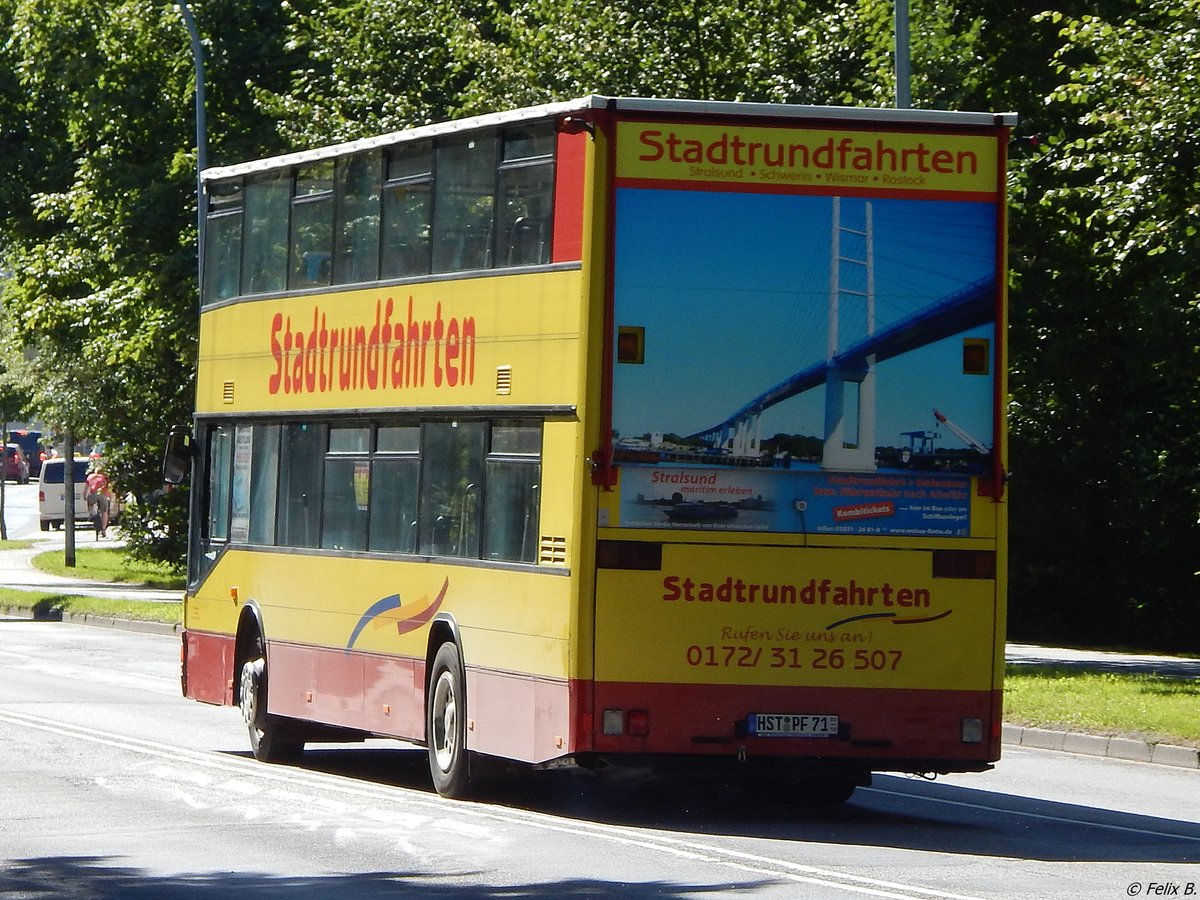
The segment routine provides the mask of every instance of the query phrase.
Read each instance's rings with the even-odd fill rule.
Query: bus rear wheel
[[[304,742],[288,735],[286,723],[277,717],[267,714],[266,674],[266,659],[260,656],[244,662],[241,672],[239,692],[239,704],[243,717],[247,724],[252,753],[257,760],[270,763],[294,762],[302,755]]]
[[[439,647],[433,661],[426,704],[426,733],[430,771],[435,789],[442,797],[461,798],[468,793],[470,778],[468,755],[466,748],[466,698],[460,654],[454,642],[446,642]]]
[[[858,786],[858,782],[852,778],[844,777],[832,777],[807,786],[804,797],[814,803],[835,805],[844,803],[850,800]]]

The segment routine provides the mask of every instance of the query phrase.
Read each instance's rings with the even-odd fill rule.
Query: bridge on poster
[[[841,392],[846,383],[867,384],[876,364],[992,321],[995,313],[995,279],[989,275],[944,296],[916,311],[871,333],[828,358],[810,365],[758,394],[722,421],[688,436],[689,440],[700,440],[709,448],[727,450],[735,456],[757,455],[761,414],[772,407],[816,387],[825,386],[830,395],[837,394],[836,402],[827,398],[826,442],[836,439],[836,424],[841,413]],[[859,417],[873,416],[869,397],[859,394]],[[863,452],[874,456],[873,437]],[[871,468],[861,459],[858,468]]]

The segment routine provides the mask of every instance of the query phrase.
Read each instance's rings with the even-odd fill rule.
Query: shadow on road
[[[282,876],[221,871],[163,876],[119,864],[121,860],[102,857],[60,857],[15,860],[0,875],[0,897],[111,898],[146,898],[150,900],[176,900],[188,898],[268,897],[289,898],[337,897],[342,898],[421,898],[425,900],[483,900],[487,898],[522,898],[526,900],[595,897],[640,898],[677,898],[722,890],[718,887],[661,882],[623,884],[582,879],[568,879],[536,884],[478,885],[458,880],[476,873],[431,874],[427,871],[395,871],[374,873]]]
[[[587,822],[671,831],[692,836],[715,835],[892,848],[1013,859],[1069,862],[1194,863],[1200,860],[1200,823],[1034,799],[901,776],[876,775],[872,788],[860,788],[847,804],[809,803],[802,793],[783,784],[739,783],[736,779],[657,776],[644,772],[624,770],[598,776],[580,771],[537,772],[510,766],[501,777],[492,777],[481,786],[475,800],[493,807],[525,810]],[[432,793],[423,749],[313,749],[305,752],[301,766],[309,770]]]

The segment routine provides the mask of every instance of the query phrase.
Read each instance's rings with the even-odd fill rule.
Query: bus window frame
[[[305,162],[283,163],[211,182],[213,192],[222,186],[240,196],[240,229],[231,229],[226,242],[237,259],[237,289],[217,291],[216,273],[228,271],[213,258],[205,268],[205,283],[201,286],[202,308],[276,294],[318,293],[332,289],[430,277],[450,277],[552,265],[559,124],[551,117],[516,125],[496,125],[362,148]],[[449,199],[465,193],[447,182],[446,168],[453,149],[478,143],[487,165],[463,165],[469,190],[480,209],[459,217],[478,220],[463,225],[457,250],[450,242],[452,235],[440,229],[451,214]],[[405,191],[425,191],[423,220],[413,232],[417,248],[408,265],[395,266],[396,252],[389,250],[389,232]],[[353,217],[347,215],[346,182],[341,173],[360,158],[378,159],[378,179],[371,179],[370,201]],[[322,206],[329,211],[309,224],[329,230],[328,247],[317,248],[316,279],[302,278],[303,261],[297,258],[299,221]],[[361,270],[348,275],[349,221],[365,218],[374,219],[377,236],[376,258]],[[539,202],[510,220],[504,192],[520,197],[522,190],[508,190],[528,172],[545,171],[525,192]],[[392,162],[411,148],[426,156],[425,164],[395,174]],[[204,226],[219,230],[221,219],[239,214],[236,209],[221,207],[210,199]],[[319,191],[304,188],[311,171],[326,169]],[[518,135],[532,133],[530,154],[521,150],[506,158],[510,146],[522,147]]]
[[[223,417],[199,423],[199,442],[205,449],[198,476],[204,486],[197,513],[201,522],[194,555],[198,566],[190,571],[189,584],[201,581],[221,551],[228,546],[267,548],[289,552],[425,557],[464,564],[536,565],[542,503],[541,484],[544,450],[545,420],[537,416],[452,418],[398,415],[361,418],[330,416],[299,420],[291,417]],[[348,463],[367,477],[362,541],[341,542],[330,529],[329,467]],[[410,508],[412,541],[401,535],[400,546],[375,546],[373,524],[380,522],[376,496],[384,503],[391,495],[375,480],[381,467],[414,467]],[[493,528],[505,525],[504,510],[492,510],[492,490],[509,491],[513,466],[529,470],[517,492],[527,524],[519,542],[490,534]],[[446,455],[434,447],[441,429],[469,435],[457,448],[471,451],[465,469],[441,466]],[[434,497],[446,484],[467,483],[440,517],[450,524],[445,535],[439,534]],[[381,446],[380,433],[390,429],[413,432],[397,443]],[[235,495],[241,489],[246,521],[234,532]],[[362,431],[359,441],[339,447],[336,435]],[[517,546],[522,548],[519,554],[494,555],[488,548]],[[451,547],[443,539],[457,525],[463,531]],[[513,441],[498,440],[507,431],[520,432]],[[311,432],[301,447],[295,436]],[[222,435],[227,446],[217,458]],[[223,516],[223,531],[213,515]],[[295,512],[297,503],[304,507],[303,516]],[[259,480],[266,472],[270,486]],[[288,456],[293,447],[303,452]]]

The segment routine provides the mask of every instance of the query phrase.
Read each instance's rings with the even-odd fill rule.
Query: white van
[[[39,523],[41,531],[48,531],[54,528],[62,528],[64,524],[65,493],[64,484],[64,458],[52,458],[44,461],[39,476],[38,500],[39,504]],[[89,459],[76,457],[74,461],[73,473],[75,502],[74,515],[76,521],[89,523],[88,510],[84,495],[90,463]]]

